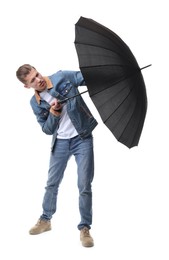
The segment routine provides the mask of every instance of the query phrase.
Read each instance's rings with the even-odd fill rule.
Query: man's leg
[[[56,143],[54,151],[51,153],[50,160],[48,175],[48,178],[46,188],[45,186],[46,191],[44,195],[42,207],[43,207],[43,213],[35,226],[31,229],[29,233],[32,234],[39,234],[46,231],[50,230],[51,228],[50,219],[51,221],[52,216],[56,211],[57,203],[57,199],[58,189],[61,182],[63,178],[64,172],[70,155],[69,154],[69,144],[68,140],[66,140],[58,139]]]
[[[94,245],[93,240],[91,236],[90,235],[89,230],[92,223],[92,189],[91,185],[93,180],[94,174],[94,165],[93,144],[93,137],[91,136],[85,139],[81,139],[78,137],[76,138],[72,141],[71,150],[75,156],[78,168],[78,178],[79,200],[79,209],[81,217],[81,220],[77,228],[81,231],[80,236],[82,243],[83,246],[90,247]]]

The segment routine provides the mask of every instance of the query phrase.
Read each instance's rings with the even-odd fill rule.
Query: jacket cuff
[[[61,112],[61,110],[54,110],[51,106],[50,110],[50,114],[51,113],[56,116],[58,116],[56,117],[60,116]]]

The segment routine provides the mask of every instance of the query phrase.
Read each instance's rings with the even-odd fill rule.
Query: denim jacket
[[[78,90],[78,86],[84,86],[85,82],[83,77],[80,71],[59,71],[54,74],[45,78],[47,83],[48,91],[52,96],[60,100],[62,100],[66,98],[71,97],[79,93]],[[97,123],[96,119],[93,117],[90,111],[84,101],[80,94],[79,96],[70,99],[66,101],[67,103],[67,112],[72,122],[80,137],[84,138],[90,135],[94,128],[96,127]],[[43,132],[49,135],[53,135],[52,144],[52,151],[57,137],[57,131],[59,124],[60,115],[56,115],[51,112],[50,105],[46,101],[41,99],[38,93],[35,90],[35,95],[31,98],[30,103],[34,113],[36,116],[37,120],[41,127]]]

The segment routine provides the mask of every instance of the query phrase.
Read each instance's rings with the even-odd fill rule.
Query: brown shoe
[[[29,234],[34,235],[35,235],[51,230],[51,222],[49,221],[39,219],[36,225],[30,229]]]
[[[82,243],[83,246],[86,247],[90,247],[94,246],[94,242],[92,237],[91,236],[89,232],[89,229],[86,227],[85,227],[81,229],[80,232],[80,239]]]

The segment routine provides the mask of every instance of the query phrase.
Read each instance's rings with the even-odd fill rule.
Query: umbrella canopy
[[[130,148],[138,145],[144,122],[147,109],[147,98],[145,85],[141,70],[134,56],[129,48],[119,36],[109,29],[91,19],[80,17],[75,26],[75,45],[78,57],[80,69],[84,77],[89,94],[99,113],[104,123],[114,135],[118,141]]]

